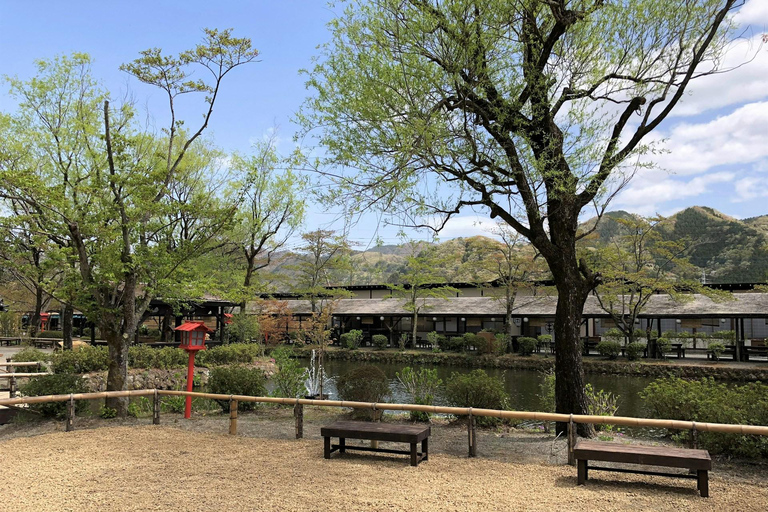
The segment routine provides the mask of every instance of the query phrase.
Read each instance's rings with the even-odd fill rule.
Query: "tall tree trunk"
[[[414,309],[414,311],[412,321],[412,333],[411,346],[412,348],[416,347],[417,335],[418,310]]]
[[[73,346],[73,342],[72,338],[73,332],[73,314],[74,310],[71,303],[65,303],[62,312],[62,326],[63,350],[72,350]]]
[[[121,334],[119,328],[111,323],[103,322],[101,326],[102,333],[106,339],[108,345],[109,357],[109,362],[107,380],[107,390],[112,391],[116,391],[125,390],[127,379],[127,361],[128,349],[131,339],[130,335]],[[105,405],[110,408],[115,409],[120,417],[127,415],[128,398],[107,398]]]
[[[40,330],[41,322],[41,315],[44,304],[44,293],[42,287],[38,285],[35,288],[35,306],[32,317],[30,318],[28,328],[30,337],[36,337]]]

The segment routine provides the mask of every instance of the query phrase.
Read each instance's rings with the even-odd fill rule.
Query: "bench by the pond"
[[[356,450],[410,455],[410,466],[417,466],[420,461],[428,459],[428,438],[431,432],[430,427],[417,425],[396,425],[378,422],[338,421],[330,425],[321,428],[321,434],[324,438],[324,457],[329,460],[332,453],[336,451],[343,453],[347,450]],[[410,444],[410,450],[398,450],[372,447],[352,446],[346,446],[346,439],[357,439],[390,442],[400,442]],[[339,437],[339,444],[331,444],[331,438]],[[417,445],[421,441],[422,451],[418,452]]]
[[[578,485],[584,485],[588,479],[588,469],[596,470],[643,474],[681,478],[696,478],[698,482],[698,489],[702,497],[708,497],[708,472],[712,467],[710,456],[706,450],[685,449],[659,446],[651,446],[629,445],[588,441],[579,441],[574,448],[574,457],[577,461],[578,467]],[[690,469],[697,474],[668,473],[619,468],[596,467],[588,465],[588,461],[600,461],[616,463],[635,464]]]

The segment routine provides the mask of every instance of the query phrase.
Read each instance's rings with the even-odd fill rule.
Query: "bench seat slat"
[[[574,457],[578,460],[589,460],[648,465],[684,468],[699,470],[711,470],[712,466],[711,458],[706,450],[685,449],[661,446],[626,445],[588,441],[579,441],[574,448]]]
[[[398,442],[415,443],[419,442],[427,438],[430,434],[430,427],[415,425],[395,425],[382,423],[347,421],[339,421],[321,428],[321,436],[326,437],[352,438],[359,439]]]

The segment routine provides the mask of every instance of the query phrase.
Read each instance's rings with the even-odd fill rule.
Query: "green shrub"
[[[726,347],[723,343],[717,342],[711,342],[708,346],[708,350],[711,351],[714,360],[719,360]]]
[[[503,354],[506,349],[506,335],[502,333],[497,333],[493,338],[489,339],[482,335],[471,333],[467,333],[470,335],[465,334],[465,344],[475,346],[480,354]]]
[[[435,349],[446,350],[442,347],[444,347],[447,342],[446,337],[442,335],[437,333],[436,331],[432,331],[427,334],[427,340],[431,345],[434,351]]]
[[[128,358],[128,365],[130,368],[143,369],[165,369],[186,368],[188,361],[188,355],[184,350],[172,347],[155,348],[142,345],[137,345],[129,347]]]
[[[227,325],[226,330],[230,342],[235,343],[244,343],[259,342],[260,330],[257,316],[243,313],[234,314],[229,325]]]
[[[54,331],[55,330],[51,330],[47,331],[37,332],[37,338],[54,339],[62,339],[63,337],[63,332],[58,330]]]
[[[408,333],[401,333],[398,340],[398,344],[399,350],[404,351],[409,341],[410,337]]]
[[[240,363],[245,364],[251,364],[255,359],[264,355],[264,346],[259,343],[233,343],[231,344],[218,346],[199,352],[196,357],[196,364],[200,366],[207,367]]]
[[[595,391],[590,383],[585,386],[585,392],[587,400],[588,412],[590,415],[603,416],[614,416],[618,409],[619,396],[612,393],[601,390]],[[610,431],[615,427],[612,425],[605,425],[595,424],[595,431],[607,430]]]
[[[532,354],[536,348],[537,342],[536,338],[526,337],[520,337],[517,339],[518,343],[518,352],[520,355],[527,356]]]
[[[81,376],[65,373],[48,375],[31,378],[26,384],[20,385],[19,394],[23,396],[33,396],[56,395],[75,393],[86,393],[90,391]],[[45,417],[62,418],[66,416],[66,402],[48,402],[50,403],[29,404],[30,409],[38,412]],[[75,400],[75,411],[78,416],[88,411],[88,403],[84,400]]]
[[[12,360],[14,362],[39,362],[46,363],[50,361],[51,355],[35,348],[26,347],[13,355]],[[28,371],[23,366],[14,370],[15,372]]]
[[[339,337],[340,344],[342,348],[349,349],[353,349],[355,348],[349,333],[342,333]]]
[[[103,419],[111,419],[117,417],[117,409],[108,407],[104,405],[102,405],[99,412],[99,416]]]
[[[380,350],[386,348],[388,343],[388,339],[386,335],[378,334],[372,336],[372,342],[375,347]]]
[[[208,384],[209,392],[217,394],[259,396],[266,396],[266,376],[263,370],[238,365],[218,366],[211,369]],[[257,404],[253,402],[238,401],[238,411],[253,410]],[[225,412],[229,409],[229,400],[216,400]]]
[[[718,383],[713,378],[691,381],[675,377],[669,377],[655,380],[640,393],[651,417],[688,421],[741,424],[748,425],[768,425],[768,385],[759,382],[737,385]],[[768,437],[717,433],[700,431],[698,435],[699,446],[713,453],[725,453],[729,455],[755,458],[768,456]],[[674,434],[677,439],[688,437],[689,432]]]
[[[621,350],[621,346],[618,341],[606,340],[601,340],[597,345],[597,350],[599,354],[611,360],[616,360]]]
[[[432,405],[436,393],[443,381],[438,378],[437,369],[431,369],[423,368],[418,371],[414,371],[409,367],[404,367],[401,372],[396,373],[397,378],[405,390],[411,395],[413,403],[419,405]],[[429,421],[429,413],[417,411],[410,411],[410,417],[412,421]]]
[[[626,350],[627,359],[631,361],[639,359],[644,350],[646,345],[640,342],[632,342],[627,345]]]
[[[296,359],[292,357],[293,351],[289,348],[285,346],[279,346],[271,352],[278,370],[272,377],[275,387],[274,394],[277,396],[291,398],[303,397],[306,393],[306,389],[305,382],[307,374],[307,369],[302,367]]]
[[[623,332],[617,328],[612,328],[605,331],[601,336],[601,338],[618,342],[622,342],[624,340],[625,336]]]
[[[127,411],[128,416],[138,418],[150,415],[153,413],[153,405],[151,401],[146,397],[137,397],[131,400],[128,406]]]
[[[353,329],[347,333],[351,340],[353,346],[350,348],[359,348],[362,344],[363,339],[364,335],[362,331],[357,329]]]
[[[510,398],[505,389],[503,379],[491,377],[483,369],[476,369],[469,373],[452,373],[445,388],[446,399],[452,405],[458,407],[467,407],[505,410],[509,408]],[[483,425],[492,425],[501,422],[498,418],[477,417],[477,423]]]
[[[108,370],[109,358],[107,347],[85,345],[78,350],[70,350],[57,352],[51,355],[51,367],[53,372],[59,374],[63,373],[78,374]]]
[[[656,344],[658,352],[663,356],[661,357],[666,357],[666,354],[671,351],[671,340],[667,338],[661,337],[656,340]]]
[[[355,368],[337,379],[337,390],[341,399],[347,401],[372,402],[383,402],[390,395],[389,382],[383,371],[374,365],[365,365]],[[352,412],[355,417],[373,420],[380,418],[381,411],[374,411],[367,409],[356,409]]]

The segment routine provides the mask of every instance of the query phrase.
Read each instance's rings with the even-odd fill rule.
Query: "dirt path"
[[[292,422],[262,415],[242,416],[238,437],[226,435],[226,421],[209,417],[186,421],[164,416],[164,426],[150,426],[145,418],[136,424],[85,429],[87,420],[81,420],[76,432],[49,432],[60,427],[60,423],[44,423],[0,432],[0,467],[4,468],[3,508],[9,510],[262,510],[331,511],[364,510],[670,510],[764,511],[768,498],[765,482],[713,474],[710,485],[711,499],[699,498],[693,481],[620,474],[595,474],[586,486],[577,488],[574,467],[532,462],[544,447],[524,438],[486,432],[479,441],[481,458],[466,459],[466,432],[454,427],[436,428],[429,460],[413,469],[404,457],[349,453],[326,461],[322,457],[322,444],[314,427],[324,421],[321,414],[307,421],[307,440],[288,439]],[[509,455],[490,459],[483,454],[495,452],[494,437]]]

